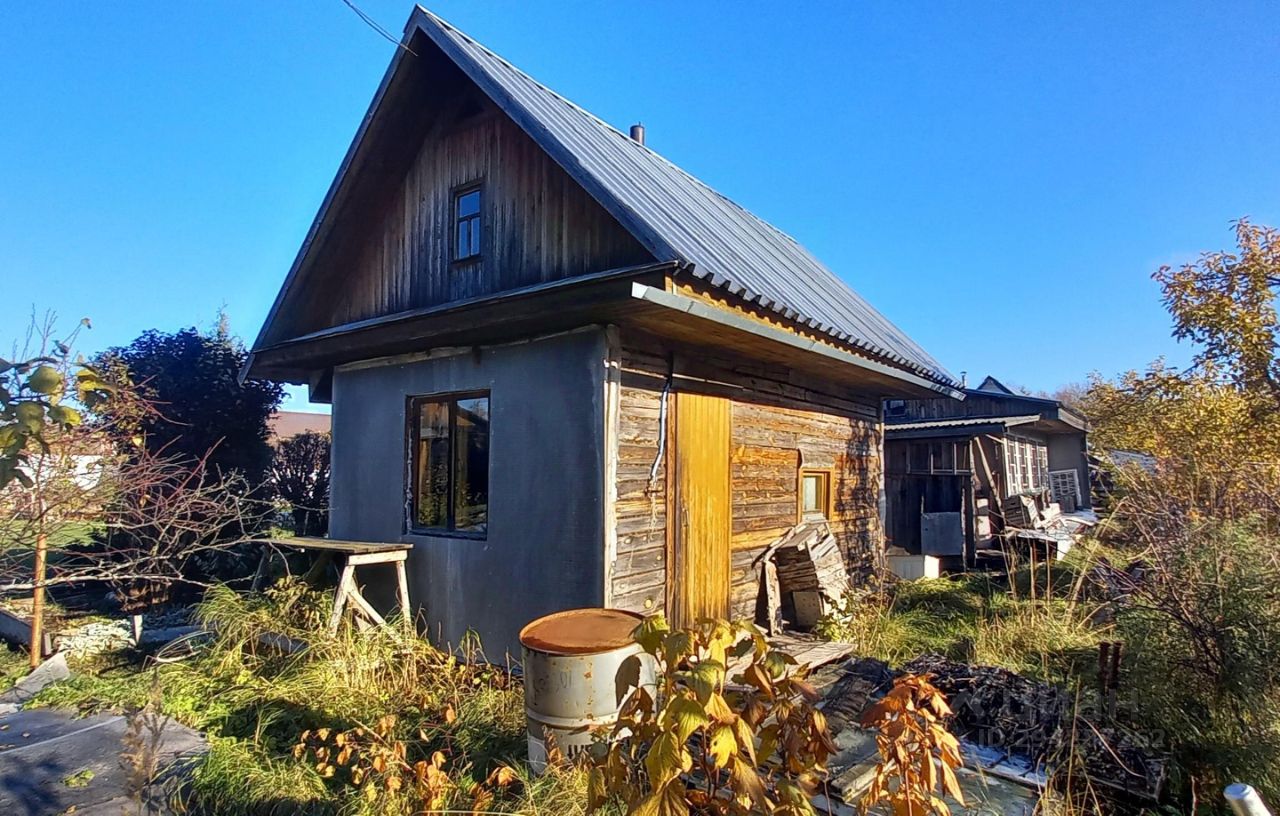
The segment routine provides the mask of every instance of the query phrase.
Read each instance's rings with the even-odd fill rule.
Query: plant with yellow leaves
[[[343,731],[326,728],[304,731],[292,754],[297,760],[309,755],[315,762],[315,768],[324,779],[340,778],[344,782],[359,789],[368,802],[383,800],[387,813],[403,810],[435,812],[454,805],[458,787],[444,768],[449,759],[443,751],[435,750],[429,758],[409,763],[406,743],[395,736],[396,716],[386,714],[371,728],[359,727]],[[510,787],[518,778],[509,766],[497,766],[483,784],[475,785],[470,792],[473,812],[484,811],[493,799],[493,789]]]
[[[636,629],[636,639],[656,664],[656,686],[635,688],[621,710],[607,753],[597,760],[589,776],[590,808],[597,809],[612,800],[621,799],[632,816],[670,816],[694,813],[719,815],[757,813],[799,816],[815,814],[810,798],[825,770],[826,759],[835,751],[823,714],[811,705],[817,694],[805,680],[808,667],[799,667],[793,657],[771,648],[762,632],[752,624],[706,619],[687,629],[671,630],[662,616],[653,616]],[[728,673],[734,662],[743,667],[731,678]]]
[[[864,813],[881,802],[888,803],[894,816],[950,816],[951,811],[942,796],[948,795],[963,806],[964,799],[954,770],[962,764],[958,741],[947,729],[944,719],[952,713],[942,693],[928,681],[927,676],[903,675],[896,679],[892,690],[863,714],[863,725],[877,729],[876,741],[880,756],[873,780],[864,795],[861,805]]]

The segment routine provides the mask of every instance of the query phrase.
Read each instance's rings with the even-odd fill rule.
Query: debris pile
[[[945,694],[954,713],[953,732],[966,741],[1020,755],[1055,774],[1084,772],[1092,783],[1104,785],[1128,795],[1152,801],[1157,800],[1165,782],[1168,760],[1164,755],[1154,752],[1140,735],[1111,718],[1075,707],[1067,693],[1054,685],[1033,681],[1001,668],[970,665],[927,654],[902,667],[905,672],[931,675],[933,684]]]
[[[1068,710],[1069,701],[1063,691],[1049,684],[1034,682],[1005,669],[964,664],[934,654],[922,656],[904,666],[903,672],[931,675],[933,684],[944,693],[954,713],[953,730],[957,735],[973,742],[1025,755],[1038,764],[1047,758],[1055,743],[1056,733]]]

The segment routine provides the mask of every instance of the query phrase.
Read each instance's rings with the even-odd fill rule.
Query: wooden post
[[[45,588],[47,545],[47,535],[44,531],[43,501],[41,501],[41,510],[40,531],[37,535],[36,542],[34,566],[31,629],[31,640],[29,656],[29,667],[34,670],[43,662],[43,623],[45,599]]]
[[[336,633],[339,627],[343,610],[348,599],[348,595],[354,584],[354,566],[349,559],[343,570],[335,594],[334,604],[329,623],[330,632]]]
[[[400,560],[395,563],[397,578],[397,592],[402,622],[407,635],[411,636],[414,632],[414,626],[411,614],[405,560]]]

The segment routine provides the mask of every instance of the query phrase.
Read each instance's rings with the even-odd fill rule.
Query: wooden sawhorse
[[[363,596],[355,580],[355,569],[361,566],[394,565],[397,581],[397,597],[403,625],[407,634],[413,635],[414,628],[410,605],[405,563],[412,544],[364,542],[309,537],[269,539],[265,544],[319,553],[323,556],[340,556],[344,559],[329,621],[329,632],[336,632],[345,609],[350,605],[354,613],[367,619],[368,623],[387,627],[387,622]],[[253,585],[256,589],[265,573],[267,563],[272,553],[270,549],[263,553]]]

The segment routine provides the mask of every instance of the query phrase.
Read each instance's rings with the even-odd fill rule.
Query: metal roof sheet
[[[541,84],[443,20],[419,7],[412,20],[535,139],[552,153],[591,192],[663,260],[676,260],[691,265],[692,275],[877,357],[953,387],[957,381],[943,366],[856,293],[795,240],[717,192],[654,152]]]
[[[1042,419],[1039,413],[1029,415],[984,417],[972,417],[888,424],[885,427],[886,433],[942,428],[989,425],[996,425],[1013,426],[1032,423]]]

